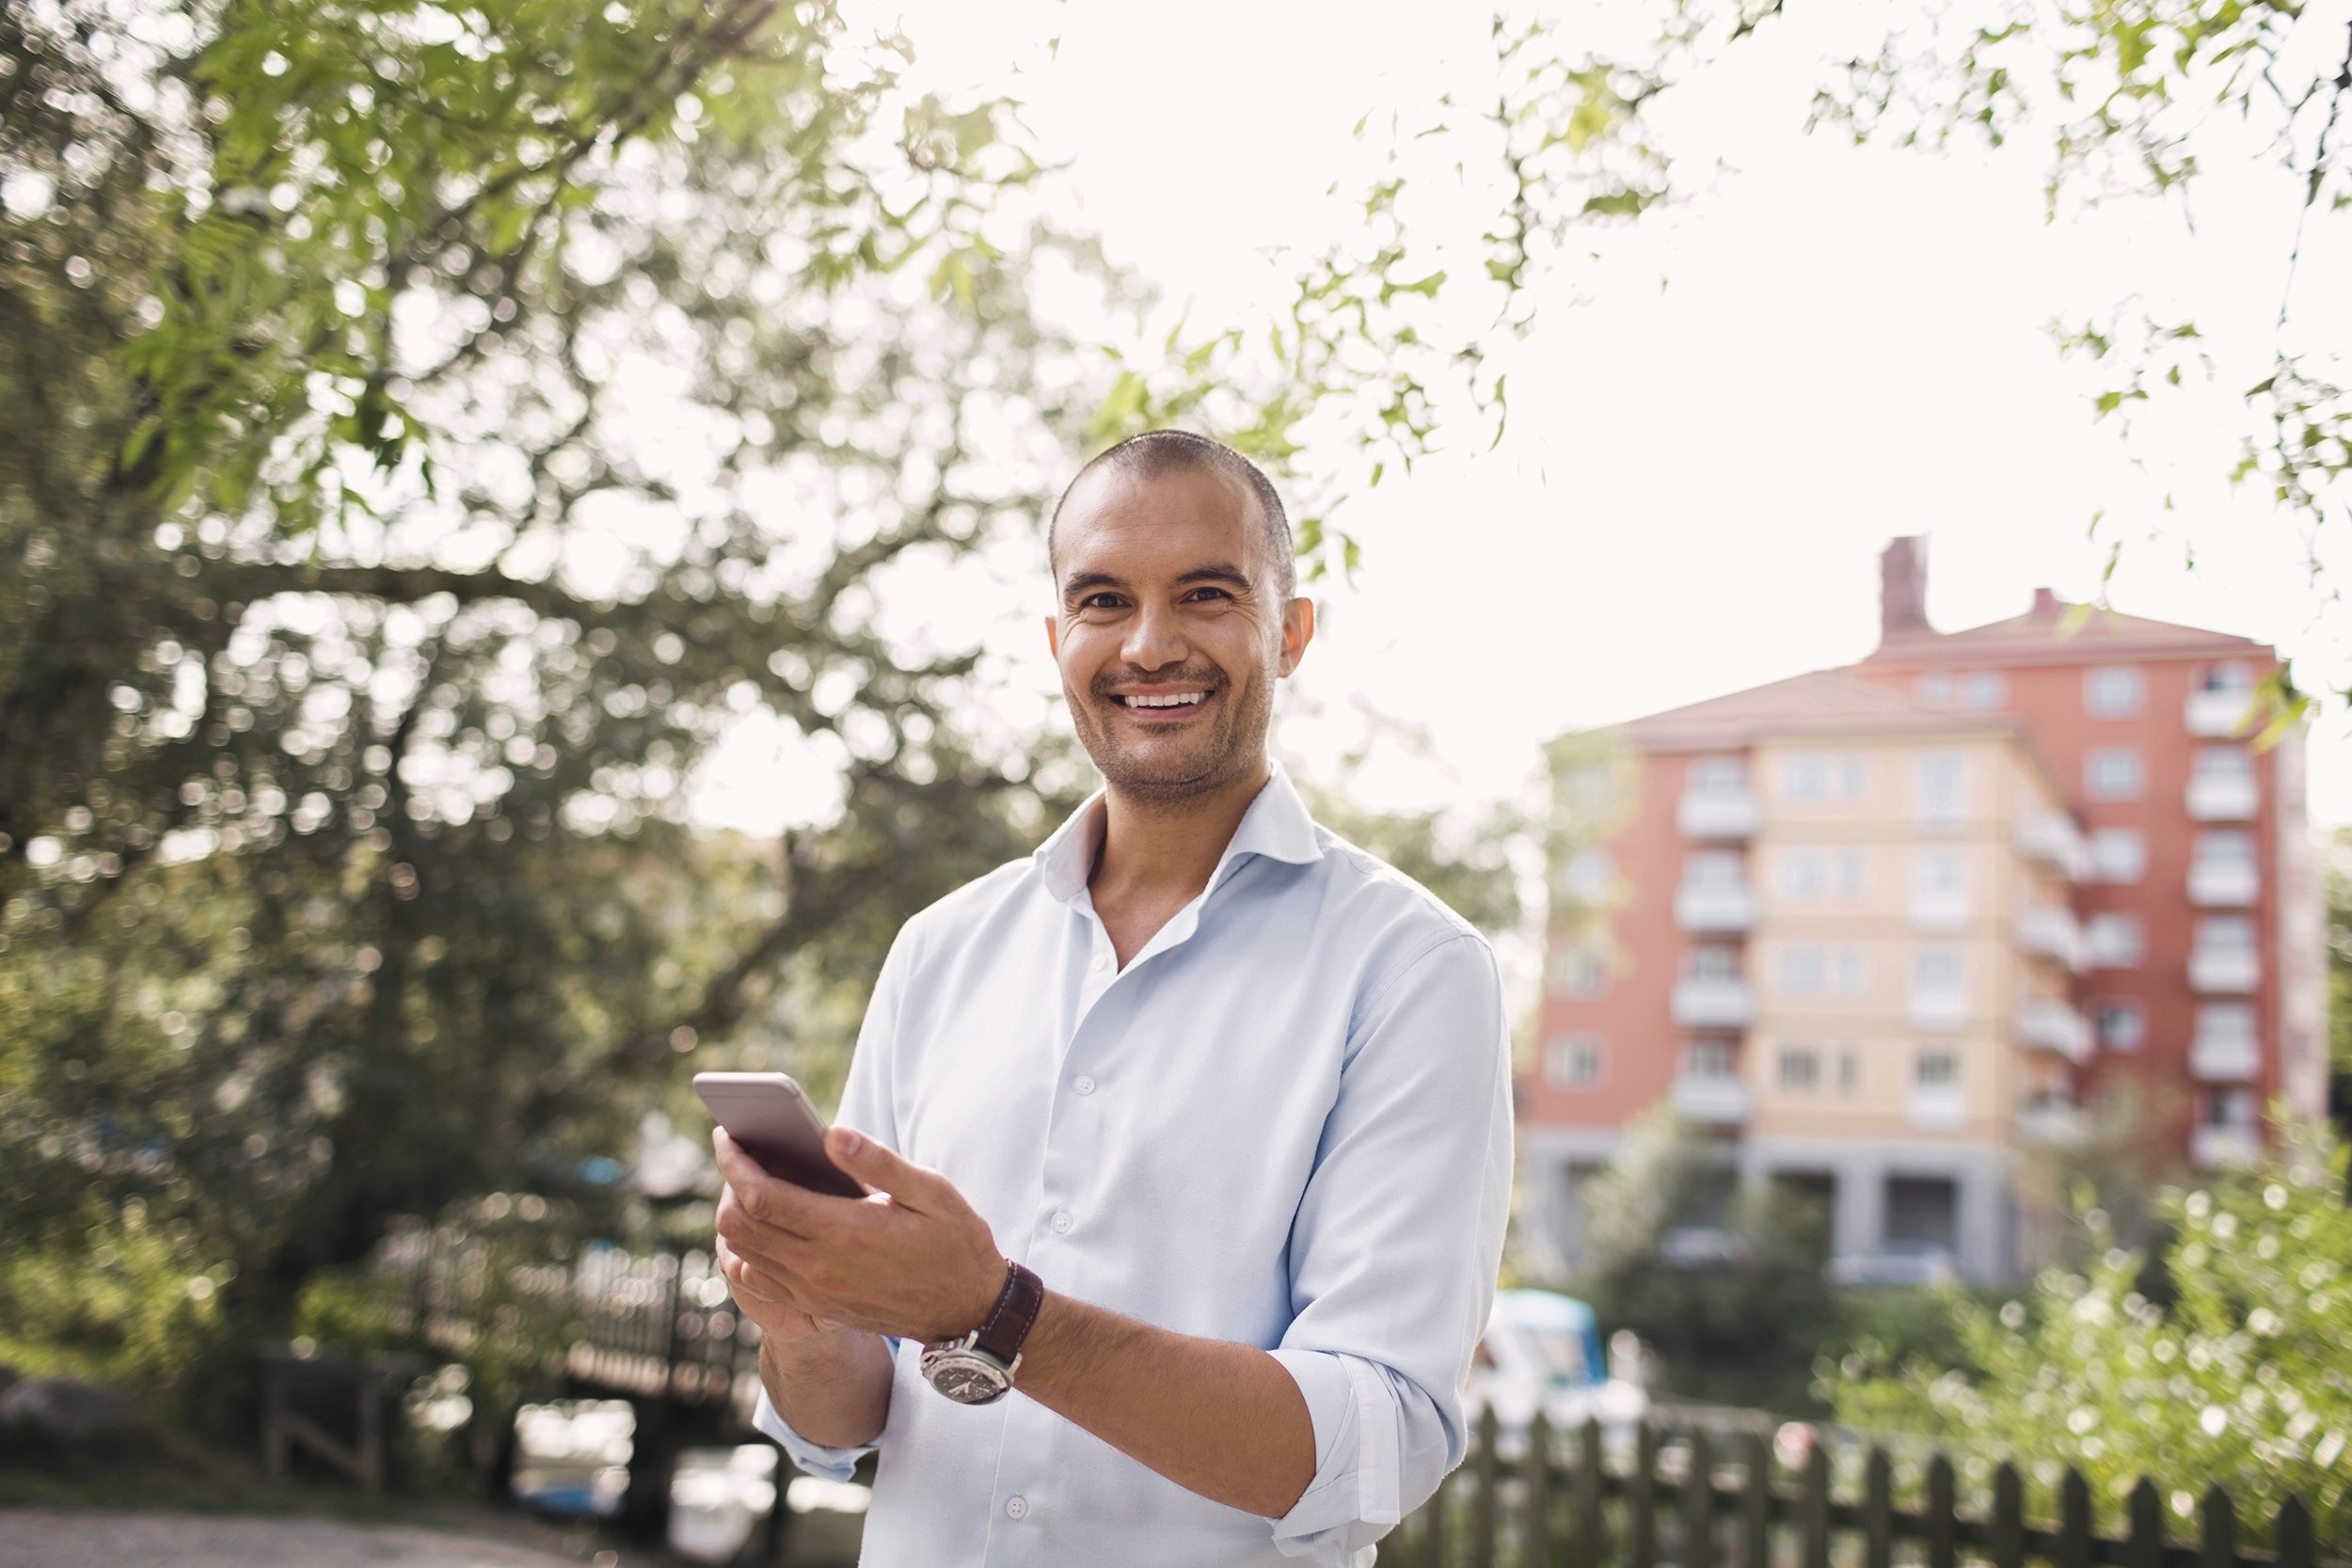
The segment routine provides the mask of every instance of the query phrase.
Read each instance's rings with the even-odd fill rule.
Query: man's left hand
[[[929,1342],[963,1336],[980,1327],[1003,1289],[1007,1266],[985,1222],[943,1176],[917,1166],[851,1129],[836,1127],[826,1132],[826,1149],[835,1164],[874,1191],[865,1201],[818,1194],[771,1176],[720,1131],[713,1141],[724,1184],[717,1217],[723,1272],[732,1287],[791,1305],[825,1323]]]

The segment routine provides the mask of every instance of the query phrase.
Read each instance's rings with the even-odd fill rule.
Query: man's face
[[[1061,605],[1046,627],[1078,735],[1109,785],[1131,800],[1173,806],[1232,783],[1262,768],[1275,682],[1294,671],[1313,631],[1311,601],[1281,598],[1278,571],[1253,498],[1241,484],[1211,470],[1179,468],[1142,478],[1106,466],[1087,477],[1066,501],[1057,531],[1055,565]]]

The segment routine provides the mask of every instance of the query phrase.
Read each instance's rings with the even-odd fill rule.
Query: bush
[[[2345,1153],[2322,1128],[2289,1124],[2282,1149],[2249,1172],[2161,1196],[2165,1273],[2176,1296],[2169,1307],[2142,1292],[2143,1257],[2108,1244],[2084,1272],[2046,1271],[2023,1298],[1994,1306],[1955,1295],[1948,1305],[1959,1354],[1926,1345],[1902,1357],[1884,1353],[1827,1369],[1826,1385],[1838,1417],[1853,1425],[1931,1434],[1978,1463],[2010,1457],[2045,1485],[2066,1466],[2082,1470],[2104,1520],[2120,1523],[2124,1498],[2143,1474],[2158,1480],[2178,1526],[2191,1520],[2198,1496],[2217,1482],[2230,1491],[2248,1536],[2266,1541],[2277,1507],[2290,1493],[2304,1499],[2322,1544],[2352,1540],[2352,1371],[2343,1349],[2352,1338],[2352,1215],[2344,1201]],[[2106,1216],[2092,1209],[2080,1216],[2095,1243],[2109,1237]]]

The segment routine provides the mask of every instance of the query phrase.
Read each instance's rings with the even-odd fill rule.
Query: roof
[[[1917,632],[1890,636],[1863,663],[1882,665],[2074,663],[2119,657],[2258,657],[2267,660],[2275,657],[2270,646],[2241,636],[2125,614],[2099,606],[2067,604],[2046,590],[2038,590],[2032,608],[2020,615],[1951,633]]]
[[[1741,746],[1758,740],[1816,736],[1908,737],[1923,736],[2022,736],[2021,721],[2007,714],[1961,711],[1927,704],[1898,688],[1857,674],[1848,668],[1814,672],[1638,719],[1621,727],[1627,740],[1649,750],[1679,750]]]

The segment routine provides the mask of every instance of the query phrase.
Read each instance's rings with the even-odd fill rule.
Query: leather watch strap
[[[1009,1369],[1014,1363],[1042,1305],[1045,1290],[1039,1276],[1021,1263],[1009,1261],[1006,1282],[990,1315],[974,1338],[974,1345]]]

